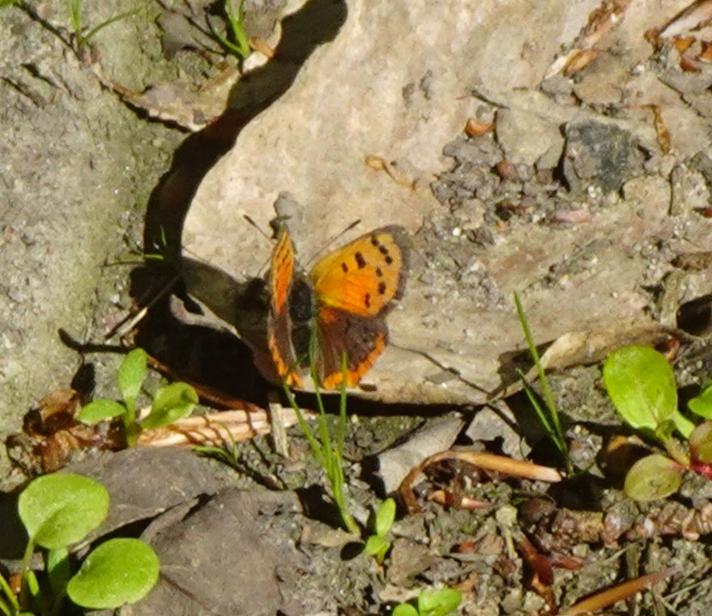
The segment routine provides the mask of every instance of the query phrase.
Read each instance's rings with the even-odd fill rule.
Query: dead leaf
[[[486,122],[480,121],[474,118],[469,118],[466,123],[465,128],[465,133],[470,137],[477,137],[493,131],[495,126],[494,122]]]
[[[554,61],[545,72],[545,80],[561,72],[568,76],[575,74],[589,64],[597,57],[599,52],[594,47],[618,24],[622,21],[621,16],[630,4],[630,0],[603,0],[597,8],[590,13],[586,24],[579,33],[568,52]]]
[[[653,115],[654,125],[656,132],[657,140],[662,152],[666,154],[670,152],[671,148],[670,139],[670,135],[665,123],[659,106],[657,105],[646,105],[651,111]]]
[[[410,178],[398,168],[396,162],[390,162],[379,156],[375,155],[366,155],[364,159],[365,164],[370,168],[377,171],[385,171],[396,183],[410,189],[415,190],[416,180]]]
[[[680,572],[680,567],[670,567],[657,572],[639,577],[620,584],[611,588],[597,593],[559,612],[559,616],[576,616],[591,613],[605,608],[630,597],[663,580],[670,576]]]
[[[712,19],[712,0],[698,0],[679,13],[663,26],[659,33],[659,38],[670,38],[680,36],[686,33],[697,29]]]
[[[430,456],[411,470],[401,483],[398,490],[406,506],[411,513],[419,511],[419,507],[412,487],[414,482],[424,471],[429,465],[445,460],[457,460],[462,461],[484,470],[502,473],[511,476],[526,479],[553,482],[558,482],[562,480],[561,474],[555,468],[542,466],[526,461],[488,453],[465,450],[450,450]]]
[[[575,51],[568,56],[568,60],[563,68],[563,72],[566,77],[570,77],[576,73],[582,70],[592,62],[599,56],[599,52],[594,49],[575,50]]]
[[[138,438],[138,446],[164,447],[171,446],[192,447],[197,445],[223,447],[234,442],[240,442],[269,433],[271,429],[268,414],[262,410],[255,410],[248,412],[241,410],[232,410],[198,416],[186,417],[166,426],[143,431]],[[289,427],[297,422],[296,415],[292,409],[284,409],[283,417],[284,426]]]
[[[606,329],[592,330],[568,333],[561,336],[551,344],[541,358],[542,367],[547,370],[558,370],[577,365],[589,365],[601,361],[612,351],[619,347],[634,344],[645,344],[656,346],[681,335],[682,332],[652,322],[646,325],[623,323],[616,324]]]

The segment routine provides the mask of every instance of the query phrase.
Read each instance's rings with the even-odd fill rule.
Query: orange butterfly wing
[[[406,231],[400,226],[392,225],[369,232],[326,256],[316,263],[310,274],[315,293],[321,305],[339,309],[362,317],[374,317],[383,315],[393,306],[392,302],[402,296],[407,276],[409,257],[408,239]]]
[[[288,385],[301,386],[303,381],[296,370],[298,362],[292,343],[292,326],[289,309],[289,298],[295,274],[295,253],[293,244],[285,228],[280,234],[272,254],[270,270],[268,276],[268,290],[270,297],[270,309],[267,320],[267,345],[273,361],[277,376],[285,380]]]
[[[346,386],[355,386],[382,352],[389,340],[385,316],[403,294],[409,265],[409,244],[406,231],[402,227],[393,225],[371,231],[321,259],[313,268],[310,276],[317,300],[318,367],[323,386],[328,389],[338,386],[342,380],[341,357],[345,352],[347,359]]]

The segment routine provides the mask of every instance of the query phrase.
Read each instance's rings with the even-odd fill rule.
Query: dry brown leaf
[[[429,465],[446,460],[457,460],[462,461],[484,470],[497,472],[511,476],[527,479],[551,482],[558,482],[562,480],[562,475],[554,468],[537,465],[528,461],[520,460],[494,454],[464,450],[450,450],[429,456],[410,471],[403,480],[399,488],[399,492],[406,506],[411,513],[419,511],[419,507],[412,487],[415,481]]]
[[[659,38],[670,38],[680,36],[686,33],[697,29],[712,19],[712,0],[698,0],[675,16],[659,30]]]
[[[619,347],[634,344],[646,344],[654,346],[662,344],[671,339],[681,336],[682,332],[652,322],[645,325],[625,323],[618,323],[606,329],[571,332],[562,335],[549,346],[541,358],[541,362],[544,369],[563,369],[571,366],[593,364],[602,360],[612,351]]]
[[[408,177],[404,172],[397,168],[395,163],[387,161],[382,157],[375,155],[366,155],[364,159],[366,166],[376,171],[385,171],[396,183],[412,190],[415,190],[416,181]]]
[[[464,131],[470,137],[477,137],[487,133],[493,131],[495,126],[494,122],[483,122],[473,118],[467,120]]]
[[[582,70],[598,57],[599,53],[596,49],[579,49],[570,54],[564,67],[563,72],[566,77],[570,77]]]
[[[699,61],[707,63],[712,63],[712,41],[702,41],[702,50],[697,57]]]
[[[577,36],[572,47],[565,55],[558,58],[550,65],[545,74],[545,80],[561,72],[568,76],[575,74],[594,60],[598,53],[594,48],[614,27],[622,21],[620,17],[625,12],[631,0],[603,0],[599,6],[589,14],[587,23]]]
[[[670,152],[671,148],[669,132],[662,116],[661,110],[658,105],[646,105],[651,111],[653,115],[654,125],[656,132],[657,140],[662,152],[666,154]]]
[[[674,37],[672,41],[673,46],[677,49],[677,51],[681,54],[685,53],[696,40],[696,38],[692,36],[682,36],[680,37]]]
[[[167,446],[192,447],[197,445],[223,447],[234,442],[240,442],[269,433],[271,429],[268,414],[260,409],[249,412],[242,410],[232,410],[198,416],[186,417],[166,426],[143,431],[138,438],[138,446],[166,447]],[[297,423],[296,415],[292,409],[286,409],[283,415],[284,426],[288,427]]]
[[[619,601],[622,601],[680,571],[679,567],[670,567],[657,572],[636,578],[595,594],[559,612],[559,616],[575,616],[587,614],[603,609],[610,606]]]

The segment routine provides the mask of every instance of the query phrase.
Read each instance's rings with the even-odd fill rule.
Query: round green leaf
[[[681,483],[681,467],[671,459],[659,454],[652,454],[637,461],[630,469],[625,479],[624,488],[626,494],[631,498],[638,501],[648,501],[665,498],[678,490]]]
[[[655,431],[658,426],[670,419],[677,409],[677,394],[673,370],[664,356],[651,347],[633,345],[621,348],[610,354],[604,363],[603,378],[607,391],[619,413],[628,424],[637,429],[645,428]]]
[[[376,513],[375,522],[375,529],[376,535],[383,537],[389,532],[395,520],[396,508],[396,504],[394,499],[389,497],[380,505]]]
[[[689,444],[693,455],[695,459],[706,464],[712,464],[712,421],[706,421],[695,428],[690,437]]]
[[[142,428],[155,428],[172,423],[183,417],[189,415],[198,401],[198,396],[193,387],[183,382],[177,382],[161,388],[156,393],[150,414],[141,421]]]
[[[30,537],[38,544],[49,549],[61,548],[81,540],[92,530],[98,527],[106,517],[109,507],[109,493],[103,485],[91,478],[75,474],[58,473],[40,477],[32,481],[21,494],[18,501],[18,509],[19,515]]]
[[[150,546],[137,539],[118,538],[107,541],[92,551],[84,561],[79,571],[68,583],[67,593],[73,602],[83,607],[98,609],[109,609],[116,608],[126,603],[134,603],[140,600],[151,590],[158,580],[160,564],[157,556]]]
[[[418,613],[422,616],[445,616],[456,610],[462,600],[462,595],[460,591],[449,588],[438,590],[422,590],[418,598]]]
[[[384,538],[378,535],[370,535],[367,539],[364,550],[367,554],[376,558],[380,562],[382,561],[386,553],[390,547],[390,542]]]
[[[84,423],[92,425],[104,420],[120,416],[126,412],[126,407],[114,401],[106,399],[98,399],[91,402],[82,408],[77,415],[77,418]]]
[[[124,359],[119,369],[117,377],[119,389],[124,400],[127,404],[134,405],[137,398],[142,384],[147,374],[147,361],[148,357],[145,351],[139,347],[129,352]]]
[[[402,603],[395,607],[392,613],[392,616],[419,616],[416,608],[411,605],[406,603]]]
[[[712,385],[708,385],[700,394],[688,401],[688,408],[697,415],[708,419],[712,419]]]

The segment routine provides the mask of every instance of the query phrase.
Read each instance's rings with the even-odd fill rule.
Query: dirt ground
[[[367,399],[369,391],[349,397],[345,473],[353,515],[365,526],[370,512],[427,455],[455,447],[506,455],[564,469],[517,385],[517,368],[530,368],[520,344],[496,316],[511,311],[504,281],[520,289],[533,307],[532,323],[550,343],[557,328],[603,335],[599,346],[574,343],[548,357],[553,388],[577,471],[557,484],[512,478],[451,461],[434,465],[416,487],[417,513],[400,502],[391,551],[382,565],[361,552],[361,544],[341,529],[321,472],[298,425],[288,428],[288,454],[278,453],[277,439],[265,434],[241,443],[233,466],[177,448],[142,447],[113,452],[78,447],[68,468],[100,478],[112,495],[111,516],[91,540],[115,533],[142,537],[156,548],[161,560],[161,582],[144,602],[120,609],[121,614],[385,614],[423,588],[455,586],[464,592],[459,613],[483,616],[556,613],[587,595],[641,575],[673,567],[670,577],[606,610],[605,614],[703,615],[712,607],[710,482],[689,472],[679,493],[663,501],[636,504],[622,493],[623,470],[604,456],[608,442],[628,434],[602,388],[599,361],[608,349],[637,338],[667,349],[679,343],[674,366],[684,401],[712,374],[709,335],[711,221],[712,155],[710,149],[672,154],[665,149],[665,124],[641,132],[604,101],[586,101],[591,75],[559,75],[546,81],[547,98],[566,97],[612,121],[605,123],[588,117],[562,120],[558,158],[539,146],[535,126],[518,126],[523,117],[472,89],[484,115],[467,132],[452,133],[437,179],[426,187],[435,205],[413,235],[413,292],[422,329],[435,336],[448,325],[448,310],[464,304],[473,316],[482,311],[484,341],[497,338],[483,362],[489,386],[469,396],[451,392],[474,391],[470,372],[430,361],[427,393],[454,382],[449,394],[389,399],[389,404]],[[0,81],[1,234],[0,330],[0,429],[3,439],[22,431],[23,417],[43,396],[71,386],[84,397],[116,397],[115,374],[124,349],[117,327],[156,296],[146,317],[124,332],[123,340],[147,348],[169,380],[189,379],[216,394],[220,409],[236,399],[263,416],[280,395],[256,370],[249,349],[231,334],[195,316],[200,312],[166,260],[154,264],[146,253],[178,256],[183,222],[197,187],[242,131],[287,90],[313,50],[335,38],[348,15],[341,2],[311,2],[291,19],[320,26],[299,29],[301,45],[278,56],[268,86],[244,92],[235,87],[237,61],[201,49],[216,44],[203,34],[188,46],[180,17],[189,5],[195,20],[220,11],[210,3],[135,3],[138,12],[108,25],[80,52],[62,1],[1,8]],[[22,554],[24,536],[14,511],[18,490],[37,468],[37,442],[23,437],[0,452],[0,569],[12,571]],[[709,67],[689,75],[669,49],[649,61],[707,123],[709,117]],[[251,15],[255,39],[269,41],[285,3],[265,2]],[[89,28],[126,10],[125,2],[83,3]],[[579,282],[592,271],[607,295],[596,302]],[[538,152],[531,164],[511,163],[512,150]],[[681,253],[696,253],[703,265],[671,266]],[[540,256],[546,243],[567,248],[555,262]],[[600,326],[614,303],[625,306],[605,332]],[[447,333],[436,350],[470,363],[446,344],[455,334]],[[153,391],[165,377],[155,371],[144,389]],[[316,408],[312,393],[298,397],[304,409]],[[635,313],[646,319],[628,328],[623,317]],[[583,289],[568,308],[563,293]],[[621,271],[631,278],[610,282]]]

